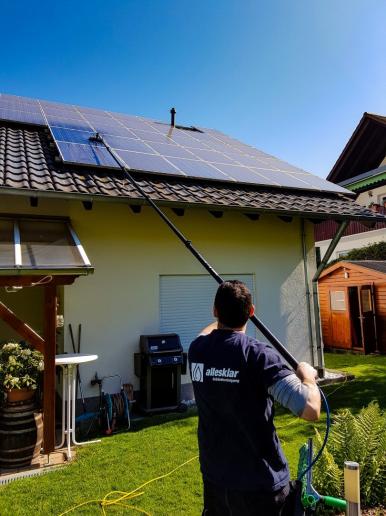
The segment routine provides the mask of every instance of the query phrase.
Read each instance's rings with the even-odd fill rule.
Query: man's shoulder
[[[272,349],[270,345],[255,338],[247,335],[245,334],[243,339],[242,340],[243,345],[247,347],[255,353],[258,354],[265,353],[269,353],[273,350]]]
[[[284,365],[282,358],[278,352],[269,344],[258,340],[252,337],[248,337],[248,339],[246,342],[248,356],[250,354],[254,355],[257,361],[261,361],[267,364],[271,364],[274,362],[279,364],[281,363]]]
[[[189,347],[189,353],[190,353],[194,351],[200,347],[205,344],[209,337],[209,335],[198,335],[191,343]]]

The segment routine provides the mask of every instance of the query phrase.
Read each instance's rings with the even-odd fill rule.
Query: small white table
[[[67,447],[67,456],[70,461],[72,457],[71,450],[71,440],[74,445],[80,445],[92,443],[100,441],[77,442],[75,435],[76,395],[76,386],[77,368],[79,364],[90,362],[98,359],[98,355],[83,354],[77,353],[56,355],[55,360],[55,364],[61,367],[63,372],[62,389],[62,424],[61,443],[55,448],[62,448],[66,440]]]

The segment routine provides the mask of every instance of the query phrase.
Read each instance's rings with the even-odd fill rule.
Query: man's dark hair
[[[239,328],[245,325],[248,319],[252,305],[252,297],[250,292],[246,285],[242,282],[237,280],[224,281],[219,287],[215,296],[214,305],[217,311],[218,322],[226,326],[232,328]]]

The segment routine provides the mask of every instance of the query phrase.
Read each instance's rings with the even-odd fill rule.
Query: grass
[[[133,431],[102,439],[102,443],[78,449],[78,456],[74,463],[66,467],[39,477],[20,480],[0,489],[0,516],[35,516],[58,515],[74,505],[90,499],[99,499],[112,490],[130,491],[150,479],[167,472],[197,454],[196,426],[197,420],[194,409],[185,414],[151,417],[143,423],[138,423]],[[333,411],[346,406],[355,412],[372,400],[377,399],[382,408],[386,409],[386,357],[328,354],[326,358],[326,367],[349,372],[356,375],[356,381],[325,387],[325,391]],[[202,485],[197,461],[193,461],[167,478],[155,482],[146,487],[144,495],[133,500],[134,505],[156,516],[177,515],[197,516],[201,514]],[[297,419],[278,408],[276,422],[281,442],[290,464],[292,474],[296,475],[299,446],[314,432],[313,426],[324,432],[324,417],[316,426]],[[70,514],[83,515],[98,515],[102,512],[96,503],[78,509]],[[107,514],[131,514],[122,507],[112,506],[106,509]]]

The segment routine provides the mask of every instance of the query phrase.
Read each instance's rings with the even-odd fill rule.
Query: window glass
[[[84,265],[76,246],[70,236],[65,222],[59,221],[42,221],[24,220],[19,222],[20,232],[23,267],[53,267],[76,267]]]
[[[372,311],[371,293],[370,289],[362,289],[360,294],[361,298],[362,312],[368,312]]]
[[[0,268],[7,268],[15,266],[15,254],[14,241],[13,222],[8,220],[0,220]]]
[[[340,290],[341,291],[330,291],[330,298],[331,310],[336,311],[346,311],[345,292]]]

